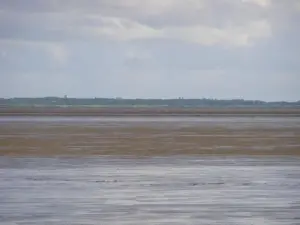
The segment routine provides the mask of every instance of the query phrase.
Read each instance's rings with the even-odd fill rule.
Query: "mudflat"
[[[255,155],[259,156],[282,155],[300,155],[300,117],[243,117],[235,116],[229,117],[225,116],[211,117],[25,117],[0,117],[0,156],[60,156],[64,155],[72,156],[106,155],[129,156],[158,156],[181,155]]]

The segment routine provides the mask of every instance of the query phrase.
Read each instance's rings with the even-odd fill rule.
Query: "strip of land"
[[[114,107],[67,107],[2,107],[0,110],[0,116],[300,116],[300,108],[239,108],[183,108],[157,107],[153,108],[145,107],[122,107],[118,108]]]

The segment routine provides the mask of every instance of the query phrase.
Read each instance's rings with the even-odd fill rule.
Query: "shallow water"
[[[167,224],[208,225],[218,224],[223,225],[296,225],[300,224],[300,161],[299,153],[300,139],[300,118],[240,117],[158,118],[133,117],[129,118],[73,117],[0,117],[0,225],[26,225],[48,224],[53,225],[77,224],[84,225],[98,224],[103,225],[163,225]],[[237,149],[233,155],[205,156],[197,153],[205,153],[206,149],[221,151]],[[145,149],[151,151],[159,150],[149,157],[143,157]],[[279,156],[273,153],[285,154],[292,149],[294,156]],[[249,155],[263,152],[267,154],[262,157]],[[104,152],[117,154],[114,156],[102,156]],[[157,157],[161,153],[168,153],[169,157]],[[77,150],[83,154],[74,156]],[[240,152],[250,156],[238,156]],[[127,156],[121,155],[130,152]]]
[[[68,155],[72,154],[89,155],[163,155],[186,154],[247,154],[300,155],[300,117],[294,117],[179,117],[55,117],[0,117],[0,155]]]
[[[261,225],[276,224],[300,224],[300,158],[282,157],[257,158],[253,157],[158,157],[139,159],[112,157],[80,158],[15,158],[2,156],[0,160],[0,224],[47,224],[51,225],[78,224],[99,224],[103,225],[126,224],[208,224],[257,224]]]

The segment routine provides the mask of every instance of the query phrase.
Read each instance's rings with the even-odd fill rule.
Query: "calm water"
[[[300,225],[300,157],[247,157],[227,156],[209,157],[205,156],[189,157],[180,156],[141,158],[96,156],[92,157],[54,157],[50,158],[34,157],[18,157],[0,156],[0,224],[7,225],[17,224],[24,225],[46,224],[53,225],[78,224],[83,225],[97,224],[102,225],[142,225],[151,224],[162,225],[166,224],[185,225],[211,225],[215,224],[246,225]],[[142,118],[16,118],[0,118],[0,126],[5,124],[14,127],[23,126],[67,126],[74,123],[80,126],[100,126],[105,127],[137,125],[158,126],[170,126],[221,125],[237,129],[244,129],[248,127],[299,127],[299,118],[150,118],[146,120]]]
[[[0,224],[60,224],[105,224],[109,225],[120,224],[222,224],[300,224],[300,158],[272,158],[210,157],[195,158],[181,157],[137,159],[104,157],[94,158],[21,158],[0,157],[0,174],[1,178],[0,189]]]

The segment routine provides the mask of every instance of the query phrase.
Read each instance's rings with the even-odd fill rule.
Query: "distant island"
[[[194,108],[235,107],[233,108],[242,107],[267,108],[300,108],[300,101],[293,102],[279,101],[269,102],[257,100],[252,100],[234,99],[230,100],[210,99],[203,98],[201,99],[186,99],[182,98],[170,99],[134,99],[112,98],[79,98],[57,97],[44,97],[40,98],[0,98],[0,107],[4,108],[9,107],[127,107],[149,107],[184,108]]]

